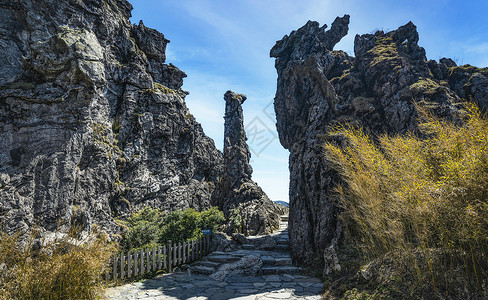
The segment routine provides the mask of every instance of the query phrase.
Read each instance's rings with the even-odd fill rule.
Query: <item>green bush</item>
[[[417,250],[427,254],[434,249],[440,249],[445,253],[452,253],[452,261],[446,260],[447,265],[460,257],[465,269],[465,276],[470,276],[480,286],[488,277],[487,259],[488,247],[488,121],[475,106],[468,105],[465,124],[461,126],[426,115],[427,121],[420,126],[424,139],[411,134],[393,137],[385,135],[376,138],[377,143],[362,130],[348,126],[337,127],[332,134],[344,137],[345,145],[339,146],[332,143],[325,143],[326,156],[330,164],[342,177],[344,184],[337,189],[337,195],[344,212],[340,215],[349,235],[368,260],[378,258],[387,253],[392,254],[412,253]],[[435,281],[433,273],[423,279]],[[437,278],[437,282],[449,282],[446,278]]]
[[[201,212],[202,219],[201,228],[204,229],[211,229],[212,232],[220,230],[225,219],[223,212],[221,211],[216,207],[212,207],[211,209],[207,210]]]
[[[123,222],[129,227],[121,242],[122,249],[126,251],[139,248],[156,243],[158,238],[160,224],[164,214],[159,209],[153,209],[149,207],[146,207],[130,216],[127,222]]]
[[[159,237],[159,243],[165,243],[170,240],[174,242],[184,242],[182,241],[201,238],[203,235],[201,232],[202,229],[211,229],[213,231],[220,229],[220,226],[225,219],[223,213],[214,207],[206,211],[200,212],[190,209],[183,211],[176,211],[171,213],[164,217]]]
[[[211,229],[213,232],[220,229],[221,225],[225,219],[223,213],[215,207],[205,211],[199,212],[192,209],[174,211],[166,215],[160,210],[147,207],[142,210],[133,214],[125,224],[129,227],[121,242],[121,245],[124,251],[144,247],[155,244],[165,244],[170,240],[174,242],[181,242],[202,237],[201,229]]]

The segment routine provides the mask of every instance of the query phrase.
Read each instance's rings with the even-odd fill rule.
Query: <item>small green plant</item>
[[[236,208],[231,211],[230,218],[230,223],[232,227],[232,232],[242,232],[243,222],[241,214],[241,210],[240,208]]]

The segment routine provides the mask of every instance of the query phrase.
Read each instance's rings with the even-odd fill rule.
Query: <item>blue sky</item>
[[[353,41],[356,34],[371,33],[377,29],[392,30],[411,21],[416,24],[420,35],[419,44],[425,48],[429,59],[451,57],[459,64],[470,64],[480,67],[488,67],[488,0],[462,1],[436,0],[386,0],[382,1],[350,0],[333,1],[325,0],[203,0],[193,1],[131,0],[133,7],[131,22],[136,24],[142,19],[145,25],[161,32],[171,41],[167,49],[167,62],[172,63],[187,73],[183,88],[191,93],[186,99],[191,112],[202,125],[206,134],[213,138],[218,148],[222,150],[224,104],[223,95],[228,89],[247,95],[248,99],[244,104],[245,124],[252,153],[253,179],[258,182],[272,200],[288,200],[288,151],[282,148],[277,138],[272,104],[276,87],[276,72],[273,59],[269,58],[269,51],[277,40],[311,20],[330,25],[336,16],[351,14],[349,34],[334,48],[353,54]]]

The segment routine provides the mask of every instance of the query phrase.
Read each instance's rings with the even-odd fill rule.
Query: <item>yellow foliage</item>
[[[22,241],[19,234],[11,235],[0,233],[0,299],[96,299],[100,291],[102,274],[110,257],[115,251],[115,247],[107,243],[106,238],[100,236],[80,245],[69,235],[60,240],[45,242],[41,249],[36,249],[33,237],[35,233],[26,241]]]
[[[466,262],[466,270],[472,270],[477,280],[486,280],[488,276],[486,265],[488,249],[488,119],[482,115],[476,106],[470,104],[465,107],[468,112],[464,126],[457,125],[425,115],[426,122],[420,125],[423,138],[410,134],[399,136],[384,135],[376,137],[375,141],[360,129],[345,125],[333,129],[331,134],[343,137],[346,145],[339,146],[330,142],[324,145],[326,157],[331,166],[340,174],[344,183],[337,188],[337,195],[343,210],[340,216],[353,240],[358,241],[357,245],[367,258],[377,258],[387,253],[404,253],[417,249],[426,250],[434,248],[465,254],[471,260]]]

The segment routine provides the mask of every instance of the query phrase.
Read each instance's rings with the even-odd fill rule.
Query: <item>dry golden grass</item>
[[[19,234],[11,235],[0,233],[0,299],[96,299],[100,291],[102,279],[101,275],[110,257],[115,252],[115,247],[107,243],[106,238],[99,236],[92,238],[80,245],[73,245],[74,239],[69,235],[57,241],[47,242],[40,250],[34,250],[34,239],[32,238],[22,241]]]
[[[340,216],[348,232],[368,261],[382,256],[422,251],[427,254],[433,249],[439,249],[446,253],[452,253],[451,263],[459,264],[459,258],[465,269],[465,274],[479,287],[487,284],[488,236],[488,121],[474,105],[466,105],[467,115],[465,124],[461,126],[426,115],[426,121],[420,125],[424,139],[411,134],[393,137],[385,135],[376,138],[376,142],[361,129],[345,126],[335,128],[331,134],[343,137],[344,144],[326,143],[324,147],[327,159],[343,179],[344,184],[337,189],[337,194],[344,211]],[[441,281],[448,282],[435,273],[431,276],[418,276],[422,280],[431,280],[434,287]],[[429,261],[419,262],[428,265]]]

